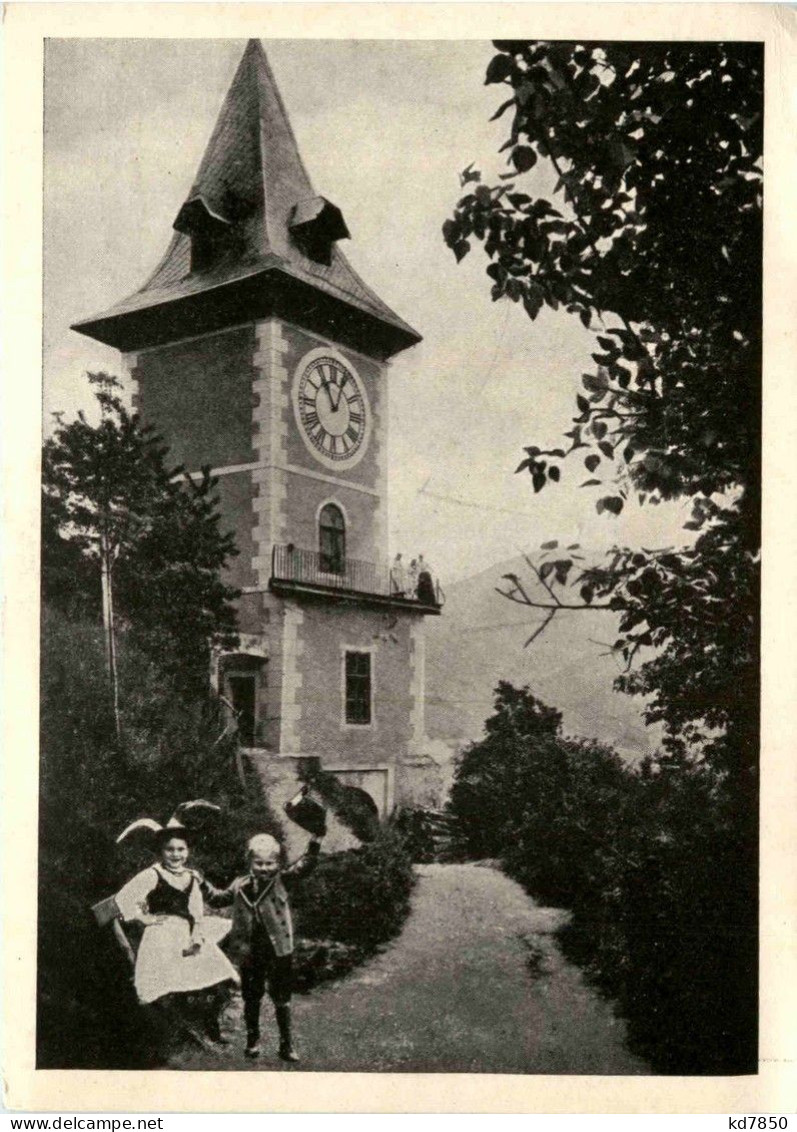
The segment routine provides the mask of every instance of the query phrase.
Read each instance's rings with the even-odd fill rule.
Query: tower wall
[[[243,591],[238,603],[242,653],[254,650],[266,660],[258,675],[257,743],[283,757],[318,757],[325,768],[339,771],[342,781],[365,788],[389,807],[409,790],[408,766],[423,741],[423,622],[417,617],[360,603],[279,596],[269,591],[272,546],[291,543],[300,549],[318,551],[318,514],[325,503],[336,502],[346,518],[346,557],[380,565],[386,562],[387,367],[275,318],[169,345],[147,349],[128,359],[139,412],[162,436],[175,463],[183,462],[192,473],[209,463],[217,477],[222,529],[232,531],[239,552],[226,567],[226,582]],[[320,466],[301,440],[294,418],[291,391],[295,373],[308,353],[322,347],[342,356],[365,383],[373,422],[366,452],[357,466],[337,472]],[[370,652],[373,712],[369,725],[346,723],[344,657],[346,648]]]
[[[251,324],[137,352],[128,370],[136,385],[135,406],[145,423],[154,427],[169,448],[169,461],[193,473],[208,465],[217,476],[221,530],[232,532],[239,553],[226,564],[224,581],[240,590],[251,589],[257,585],[253,474],[252,467],[258,460],[253,423],[253,384],[257,373],[255,324]],[[242,632],[259,632],[258,614],[251,601],[243,601],[240,610]]]
[[[254,373],[255,330],[251,324],[137,352],[133,377],[138,381],[138,408],[145,420],[154,425],[167,441],[173,461],[192,472],[207,464],[214,468],[248,464],[256,459],[252,439],[252,385]]]
[[[412,733],[411,726],[412,695],[410,663],[410,621],[390,613],[339,603],[305,602],[298,636],[301,650],[302,702],[295,729],[302,754],[320,755],[325,765],[345,759],[355,764],[391,760],[409,745]],[[345,649],[368,651],[371,655],[372,719],[369,725],[350,724],[345,721],[344,679],[343,669]]]
[[[289,469],[288,506],[292,533],[289,537],[296,545],[308,549],[316,549],[316,512],[322,503],[335,499],[342,505],[347,517],[347,552],[349,556],[371,562],[382,562],[387,556],[386,494],[387,490],[387,376],[388,366],[283,321],[281,325],[285,348],[283,356],[290,426],[287,437],[286,458]],[[308,450],[293,424],[290,389],[297,368],[310,351],[325,347],[342,356],[361,378],[367,393],[373,423],[367,451],[357,465],[337,472],[321,467]]]
[[[195,475],[208,466],[217,479],[221,530],[231,533],[239,552],[225,568],[225,581],[239,590],[239,651],[214,660],[214,679],[232,702],[248,744],[259,749],[264,779],[288,785],[287,765],[312,754],[347,783],[370,791],[383,812],[391,808],[406,768],[423,746],[423,650],[421,613],[389,602],[387,554],[388,361],[421,338],[360,279],[336,245],[348,232],[339,208],[314,194],[261,44],[251,40],[239,65],[164,258],[140,290],[104,313],[76,324],[74,328],[124,352],[136,407],[169,447],[171,461]],[[371,655],[370,723],[351,721],[365,716],[362,662],[352,661],[349,717],[346,712],[344,655],[347,648]],[[338,515],[324,527],[326,554],[320,556],[320,511],[329,503],[338,505],[345,523],[345,549]],[[274,548],[291,546],[310,555],[279,554],[279,574],[272,579]]]
[[[219,475],[217,489],[222,530],[230,530],[234,535],[239,554],[230,560],[225,571],[225,582],[239,589],[254,588],[257,584],[257,575],[253,565],[257,545],[254,538],[251,473],[243,471]],[[257,631],[254,625],[249,623],[241,628],[247,632]]]

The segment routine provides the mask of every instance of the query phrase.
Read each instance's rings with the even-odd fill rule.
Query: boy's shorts
[[[267,986],[269,995],[275,1005],[286,1005],[291,1001],[292,987],[292,955],[277,956],[270,944],[266,945],[254,946],[251,953],[241,964],[240,970],[242,995],[244,999],[262,999]]]

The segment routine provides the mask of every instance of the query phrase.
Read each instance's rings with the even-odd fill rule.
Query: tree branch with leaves
[[[664,722],[671,752],[681,758],[690,748],[725,770],[750,771],[755,764],[758,582],[760,533],[760,450],[763,53],[760,45],[735,43],[566,43],[498,41],[484,81],[507,92],[493,117],[512,116],[505,145],[509,170],[490,186],[472,163],[460,177],[465,192],[442,229],[458,262],[479,242],[486,254],[492,299],[519,303],[533,322],[544,306],[567,312],[596,334],[593,371],[583,374],[563,447],[529,444],[516,471],[530,475],[535,493],[560,481],[562,464],[582,461],[598,513],[617,517],[632,497],[644,507],[675,499],[691,499],[692,545],[662,550],[617,547],[601,565],[585,566],[576,550],[547,547],[539,563],[529,563],[530,582],[511,577],[503,596],[546,614],[531,644],[562,609],[608,609],[619,615],[616,649],[627,669],[617,682],[624,691],[650,696],[647,718]],[[540,161],[550,163],[556,186],[548,197],[533,196],[528,175]]]
[[[71,423],[56,415],[57,427],[43,447],[43,596],[46,601],[84,616],[98,615],[100,560],[112,561],[114,610],[122,628],[184,689],[204,690],[208,683],[210,642],[233,643],[236,634],[235,589],[226,584],[221,573],[236,551],[232,535],[220,530],[216,482],[206,468],[196,477],[168,463],[168,451],[154,431],[123,406],[118,380],[104,373],[88,375],[100,410],[99,424],[92,424],[82,410]]]

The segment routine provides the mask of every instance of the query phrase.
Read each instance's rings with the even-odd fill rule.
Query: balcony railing
[[[289,586],[303,587],[346,594],[365,595],[388,601],[419,605],[429,609],[438,609],[443,603],[443,594],[438,582],[433,579],[430,586],[416,583],[414,592],[409,592],[409,582],[397,576],[388,564],[380,565],[347,557],[336,561],[332,556],[287,545],[273,546],[271,580],[277,589]],[[399,591],[401,583],[406,587]]]

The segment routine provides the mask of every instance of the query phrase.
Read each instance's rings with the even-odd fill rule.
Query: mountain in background
[[[635,760],[657,748],[662,735],[658,729],[645,727],[642,716],[643,700],[613,691],[612,683],[621,670],[617,659],[607,654],[609,643],[616,639],[617,616],[610,612],[560,612],[528,649],[523,645],[543,617],[543,612],[515,604],[495,593],[505,573],[514,573],[524,580],[530,572],[522,556],[497,564],[475,576],[447,585],[442,616],[426,620],[426,727],[428,735],[458,748],[483,736],[483,723],[493,712],[493,691],[501,678],[519,687],[527,684],[537,698],[562,712],[564,734],[591,739],[595,738],[614,747],[624,757]]]

